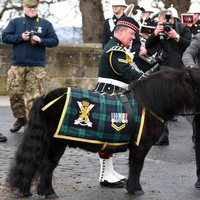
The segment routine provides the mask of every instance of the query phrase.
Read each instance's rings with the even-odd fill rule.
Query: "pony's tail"
[[[30,190],[31,184],[34,178],[36,178],[38,174],[41,165],[45,154],[45,152],[48,146],[47,135],[47,129],[44,122],[42,115],[43,115],[41,108],[43,107],[43,96],[36,99],[31,110],[30,109],[28,124],[27,122],[22,140],[16,152],[8,174],[7,181],[11,189],[11,191],[16,190],[22,194],[27,196],[31,195]]]

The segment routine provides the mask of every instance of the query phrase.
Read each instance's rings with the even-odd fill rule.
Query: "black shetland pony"
[[[17,150],[9,171],[8,179],[8,183],[12,191],[18,191],[21,196],[31,196],[30,188],[33,181],[37,179],[37,193],[46,197],[57,197],[52,185],[52,176],[55,169],[67,146],[75,148],[78,147],[87,151],[96,152],[101,148],[101,145],[53,138],[64,104],[64,98],[60,99],[47,109],[44,113],[41,108],[67,91],[67,88],[60,88],[52,91],[45,95],[38,98],[35,102],[29,114],[29,119],[22,141]],[[138,147],[131,139],[128,146],[130,152],[129,157],[129,175],[126,188],[129,193],[134,194],[142,194],[143,192],[140,183],[140,177],[146,155],[152,146],[160,137],[163,125],[159,119],[161,118],[166,121],[170,119],[174,116],[182,112],[199,110],[200,94],[200,67],[194,67],[180,71],[168,68],[154,73],[130,86],[128,93],[133,93],[138,103],[139,107],[145,107],[147,111],[141,140]]]

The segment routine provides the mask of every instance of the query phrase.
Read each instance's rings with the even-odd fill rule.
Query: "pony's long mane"
[[[174,115],[184,111],[189,106],[193,105],[195,98],[192,86],[188,82],[185,77],[185,71],[181,71],[168,67],[166,68],[154,73],[146,78],[142,79],[135,84],[130,86],[130,89],[134,90],[135,95],[140,104],[150,110],[156,113],[161,116],[165,119],[169,119]],[[198,76],[200,78],[199,69],[197,75],[192,71],[193,78],[198,80],[198,84],[200,82]]]

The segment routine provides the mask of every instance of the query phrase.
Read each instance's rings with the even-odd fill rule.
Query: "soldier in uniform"
[[[123,12],[127,6],[125,0],[112,0],[111,2],[113,13],[114,14],[112,18],[110,18],[106,19],[103,26],[102,37],[102,48],[106,47],[105,46],[109,41],[112,37],[113,35],[113,31],[116,24],[120,17],[122,17],[126,15]]]
[[[120,90],[124,90],[128,89],[128,84],[137,79],[143,74],[136,70],[131,66],[132,60],[127,53],[125,48],[130,48],[128,47],[132,44],[132,40],[135,38],[135,34],[138,30],[139,26],[137,22],[133,18],[127,17],[121,17],[118,21],[114,29],[114,35],[112,39],[107,43],[103,50],[100,60],[98,74],[98,82],[96,86],[95,90],[102,93],[105,92],[110,94],[119,92]],[[116,172],[113,167],[112,154],[103,152],[99,152],[100,160],[100,175],[99,180],[101,186],[116,187],[125,187],[125,177]]]
[[[1,133],[0,134],[0,142],[6,142],[7,141],[7,137],[5,136]]]
[[[111,1],[112,9],[114,14],[112,18],[110,18],[106,19],[103,26],[102,35],[102,48],[106,47],[105,46],[113,36],[113,32],[114,28],[117,23],[117,22],[121,17],[125,17],[127,15],[124,12],[127,7],[125,0],[113,0]],[[139,35],[139,31],[137,31],[134,42],[133,40],[132,46],[130,49],[131,52],[136,52],[137,55],[139,53],[141,44]]]
[[[192,4],[191,5],[188,11],[189,14],[193,14],[193,20],[194,20],[192,25],[190,26],[189,27],[193,35],[197,35],[195,34],[200,33],[200,18],[199,20],[200,14],[200,2],[195,2]]]
[[[38,4],[39,0],[24,0],[23,3],[24,16],[15,18],[11,20],[6,28],[2,34],[2,42],[13,45],[13,50],[12,65],[8,72],[7,83],[7,87],[9,92],[11,108],[14,116],[17,119],[10,131],[15,132],[19,131],[26,123],[27,110],[28,112],[32,105],[34,99],[42,94],[44,89],[44,84],[46,73],[44,67],[45,65],[46,47],[53,47],[58,45],[59,41],[57,36],[51,23],[48,21],[39,17],[38,16]]]
[[[157,24],[156,21],[152,18],[151,17],[152,13],[154,13],[154,12],[151,7],[142,7],[140,8],[142,11],[140,19],[142,25],[153,26],[154,28]]]

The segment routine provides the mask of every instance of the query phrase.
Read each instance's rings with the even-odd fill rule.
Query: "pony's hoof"
[[[131,195],[139,196],[144,194],[144,191],[141,189],[143,188],[135,190],[130,190],[127,188],[126,188],[128,193]]]
[[[25,192],[19,192],[12,194],[18,198],[27,197],[33,196],[32,195],[32,193],[29,191]]]
[[[139,191],[135,191],[134,194],[134,195],[139,196],[144,194],[144,191],[142,190],[137,190]]]
[[[51,195],[47,195],[46,194],[45,199],[58,199],[60,197],[56,194],[49,194]]]
[[[136,196],[140,196],[144,194],[143,190],[139,190],[135,191],[128,191],[128,195],[131,195],[134,196],[132,195]]]

